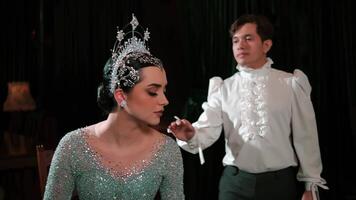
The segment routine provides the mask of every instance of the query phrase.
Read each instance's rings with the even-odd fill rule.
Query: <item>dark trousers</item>
[[[245,172],[233,166],[226,166],[221,177],[219,185],[219,200],[297,200],[297,195],[296,176],[295,169],[291,167],[271,172],[259,173],[256,174],[252,173]]]

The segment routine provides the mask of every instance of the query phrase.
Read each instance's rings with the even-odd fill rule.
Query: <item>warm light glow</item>
[[[36,107],[35,102],[32,97],[30,91],[29,83],[27,82],[9,82],[8,85],[8,95],[3,107],[4,112],[5,111],[25,111],[34,110]]]

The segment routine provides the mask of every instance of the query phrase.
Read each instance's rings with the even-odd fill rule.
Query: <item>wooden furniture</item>
[[[38,169],[39,179],[41,196],[43,196],[45,188],[47,178],[49,169],[54,152],[53,150],[47,150],[42,146],[44,145],[37,145],[36,148],[37,159]]]
[[[13,156],[5,155],[7,156],[1,155],[0,158],[0,170],[9,170],[22,169],[27,168],[36,167],[36,157],[33,155],[23,155]]]
[[[36,199],[40,199],[40,193],[38,189],[38,185],[37,164],[35,150],[32,152],[24,154],[12,154],[8,151],[6,146],[0,138],[0,190],[2,190],[2,194],[0,194],[0,199],[20,199],[25,200]],[[0,131],[0,137],[3,134]]]

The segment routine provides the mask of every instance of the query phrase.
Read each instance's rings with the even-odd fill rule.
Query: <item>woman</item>
[[[183,173],[182,158],[178,147],[173,139],[158,132],[152,126],[159,124],[164,108],[169,103],[164,93],[167,82],[165,71],[160,60],[151,55],[147,49],[144,42],[148,34],[145,31],[145,39],[141,40],[134,35],[138,22],[133,15],[133,20],[136,24],[131,22],[133,35],[122,45],[124,33],[118,30],[117,43],[114,47],[112,58],[105,64],[103,82],[98,90],[98,104],[108,115],[106,120],[84,128],[80,128],[65,135],[61,140],[55,152],[48,177],[44,199],[70,199],[75,187],[80,199],[154,199],[158,191],[162,199],[184,199],[183,188]]]

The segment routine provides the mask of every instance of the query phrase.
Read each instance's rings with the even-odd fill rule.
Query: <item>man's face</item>
[[[265,64],[266,60],[266,55],[272,45],[272,41],[268,40],[262,41],[260,36],[257,33],[257,25],[253,23],[246,23],[239,28],[234,34],[232,38],[232,45],[234,57],[238,64],[252,68],[256,69],[261,67]]]

